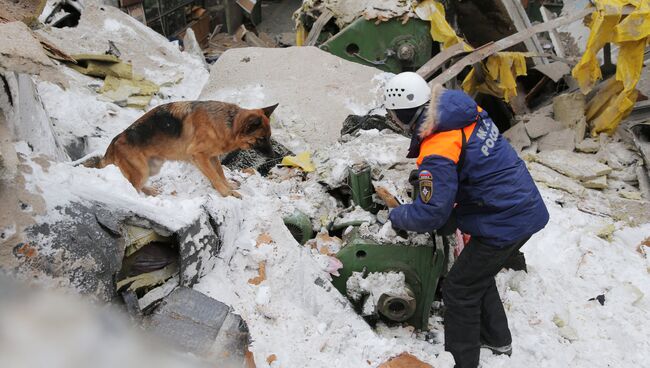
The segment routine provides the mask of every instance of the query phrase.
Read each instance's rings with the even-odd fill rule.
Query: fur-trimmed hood
[[[437,84],[432,87],[431,98],[426,115],[419,128],[419,136],[421,140],[435,132],[447,131],[464,128],[476,121],[478,114],[476,102],[469,96],[462,91],[445,89],[442,85]]]

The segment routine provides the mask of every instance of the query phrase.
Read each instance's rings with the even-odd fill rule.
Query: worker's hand
[[[388,190],[383,187],[376,187],[375,190],[379,198],[381,198],[387,206],[389,208],[395,208],[399,206],[400,204],[396,197],[391,194]]]

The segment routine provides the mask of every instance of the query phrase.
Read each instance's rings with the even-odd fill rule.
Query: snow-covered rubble
[[[376,107],[374,73],[367,73],[367,84],[340,81],[322,84],[327,91],[321,99],[307,99],[310,85],[304,81],[292,81],[303,88],[287,96],[285,80],[271,74],[263,75],[256,84],[236,84],[237,74],[226,84],[218,80],[201,91],[208,77],[199,63],[134,21],[122,22],[123,15],[112,9],[88,8],[83,16],[100,18],[103,32],[90,32],[91,21],[83,21],[77,29],[81,37],[75,52],[103,52],[109,37],[146,77],[159,83],[175,80],[181,70],[183,79],[164,88],[156,104],[181,98],[223,99],[258,106],[276,102],[269,99],[284,96],[274,128],[286,142],[302,148],[307,131],[317,139],[325,135],[316,123],[294,132],[292,123],[314,118],[297,114],[313,107],[322,113],[318,120],[332,129],[326,142],[312,156],[318,171],[303,176],[290,168],[274,169],[267,178],[251,172],[226,170],[226,177],[239,183],[243,199],[221,198],[194,165],[169,161],[151,181],[161,192],[154,198],[137,193],[116,167],[90,169],[61,160],[47,159],[23,141],[16,144],[26,189],[43,199],[43,209],[34,219],[39,222],[65,218],[58,209],[73,202],[98,204],[117,213],[128,213],[145,218],[175,232],[210,214],[218,228],[222,248],[212,270],[193,288],[232,307],[247,322],[251,339],[250,348],[258,367],[373,367],[405,351],[438,368],[453,367],[451,356],[444,352],[443,328],[438,315],[431,316],[432,333],[425,337],[409,328],[382,326],[374,331],[331,284],[327,259],[340,245],[338,240],[324,237],[300,247],[283,224],[282,217],[299,210],[310,217],[317,231],[336,219],[341,208],[327,190],[345,185],[348,166],[364,161],[372,167],[373,184],[382,186],[403,202],[408,202],[408,174],[414,167],[413,160],[404,159],[409,140],[393,132],[369,130],[337,140],[341,124],[356,102],[365,108]],[[483,351],[482,367],[510,366],[565,367],[645,366],[650,359],[649,322],[650,260],[641,242],[650,236],[650,223],[640,216],[633,227],[617,215],[633,212],[620,208],[615,212],[585,213],[586,201],[598,194],[591,203],[619,206],[644,203],[589,189],[545,166],[535,161],[529,165],[536,180],[571,193],[539,186],[552,218],[547,226],[524,246],[529,272],[504,271],[496,277],[513,333],[513,356],[509,358]],[[70,84],[67,90],[35,77],[37,90],[57,138],[67,142],[85,139],[85,153],[104,150],[113,136],[133,122],[142,112],[99,100],[95,88],[98,81],[61,67]],[[621,173],[618,187],[611,174],[606,183],[622,192],[635,190],[625,186],[625,169],[638,159],[613,143],[594,156]],[[65,49],[75,41],[71,30],[46,30],[41,32]],[[389,225],[371,224],[360,229],[383,240],[396,241]],[[251,49],[227,53],[245,65],[244,57],[256,58],[261,51]],[[357,209],[341,216],[340,221],[378,218]],[[11,224],[2,224],[9,235],[2,247],[14,247],[11,234],[21,230]],[[143,53],[133,45],[150,45],[152,53]],[[321,73],[322,79],[337,78],[334,64],[332,73]],[[249,282],[260,275],[261,264],[266,278],[257,283]],[[58,341],[78,341],[76,336],[58,336]],[[212,73],[222,75],[233,73],[214,66]],[[293,51],[272,50],[280,60],[283,52],[297,53]],[[591,299],[604,295],[604,304]],[[615,160],[622,165],[620,169],[612,166]],[[69,349],[83,349],[73,343]]]

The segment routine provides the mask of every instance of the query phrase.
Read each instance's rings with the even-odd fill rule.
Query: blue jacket
[[[523,162],[499,132],[497,127],[487,114],[464,92],[434,87],[427,114],[418,120],[409,156],[418,158],[419,179],[420,189],[416,200],[411,204],[402,205],[392,210],[389,217],[395,227],[406,230],[424,233],[438,229],[444,225],[452,214],[456,217],[458,228],[463,232],[478,238],[487,244],[498,247],[505,246],[529,236],[544,228],[549,219],[549,215],[537,188]],[[466,139],[465,152],[461,168],[456,167],[461,158],[462,136],[461,130],[465,132]]]

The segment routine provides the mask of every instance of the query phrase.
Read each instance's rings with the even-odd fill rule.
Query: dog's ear
[[[262,108],[263,111],[265,115],[269,118],[270,118],[270,116],[277,107],[280,104],[278,103],[277,103],[274,105]]]
[[[247,135],[251,134],[262,126],[262,119],[258,116],[248,119],[245,123],[244,129],[243,130],[245,135]]]

